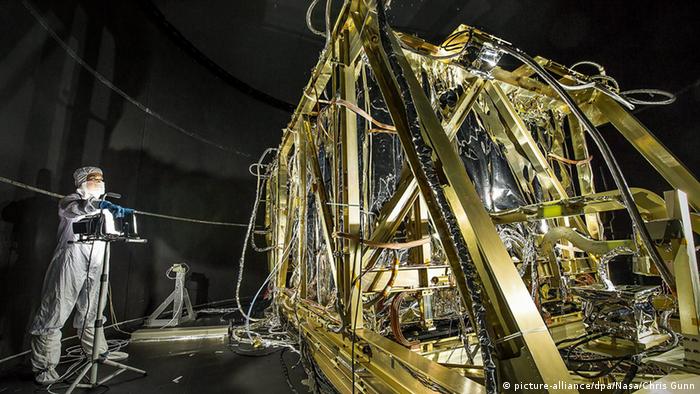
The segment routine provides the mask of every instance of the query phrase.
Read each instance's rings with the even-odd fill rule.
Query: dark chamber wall
[[[151,23],[137,1],[31,1],[50,24],[82,58],[128,94],[188,130],[194,131],[209,139],[247,153],[247,157],[226,152],[182,134],[140,110],[103,85],[67,55],[19,2],[0,1],[0,60],[0,175],[63,194],[73,192],[72,171],[82,165],[98,165],[104,169],[108,190],[124,194],[120,204],[145,211],[219,221],[246,223],[254,195],[254,180],[247,168],[267,146],[276,146],[289,115],[256,100],[227,85],[182,51]],[[187,262],[195,274],[190,285],[194,304],[232,298],[244,230],[240,228],[200,225],[141,217],[140,233],[150,241],[147,245],[113,245],[111,286],[118,320],[131,319],[149,314],[173,289],[173,282],[165,278],[165,271],[172,263]],[[55,200],[0,183],[0,358],[27,349],[26,331],[33,309],[38,305],[42,278],[53,252],[58,219]],[[263,256],[250,254],[243,294],[251,294],[265,277]]]

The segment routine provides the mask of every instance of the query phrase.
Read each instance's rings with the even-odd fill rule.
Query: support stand
[[[99,386],[126,371],[129,371],[141,374],[145,376],[148,372],[124,364],[112,361],[107,359],[106,354],[99,354],[99,339],[104,337],[104,330],[102,318],[107,299],[108,282],[108,278],[110,266],[110,243],[115,239],[99,239],[106,242],[102,272],[100,279],[98,306],[94,324],[94,333],[91,358],[87,365],[81,370],[66,392],[66,394],[71,394],[76,387],[83,388],[94,388]],[[98,368],[101,364],[117,368],[115,372],[99,380],[98,379]],[[90,378],[89,383],[79,383],[88,372],[90,372]]]
[[[172,325],[176,326],[184,322],[191,321],[196,319],[196,313],[194,312],[188,292],[185,286],[185,280],[187,269],[185,264],[174,264],[167,273],[175,272],[175,289],[171,293],[146,320],[143,326],[150,327],[164,327]],[[161,319],[158,318],[172,302],[173,306],[173,312],[172,319],[165,318]],[[183,303],[187,313],[183,315]],[[173,279],[170,275],[169,278]]]

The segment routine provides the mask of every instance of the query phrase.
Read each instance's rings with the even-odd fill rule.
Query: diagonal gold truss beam
[[[495,322],[501,322],[500,327],[490,327],[492,335],[499,334],[521,344],[534,368],[530,369],[516,367],[520,362],[513,359],[512,368],[503,368],[505,380],[549,383],[553,385],[571,381],[568,372],[545,325],[536,308],[477,193],[469,178],[461,161],[435,114],[406,60],[402,55],[396,38],[392,37],[394,47],[415,101],[424,141],[433,151],[433,162],[446,181],[443,190],[457,219],[461,233],[467,243],[468,248],[493,309],[488,309]],[[383,49],[379,45],[377,24],[374,15],[365,14],[370,21],[364,28],[362,38],[365,50],[393,119],[411,168],[437,229],[456,278],[463,298],[468,300],[464,275],[457,258],[456,245],[444,223],[439,220],[442,214],[425,175],[418,162],[418,154],[412,144],[401,95]],[[356,24],[362,22],[361,13],[353,13]]]

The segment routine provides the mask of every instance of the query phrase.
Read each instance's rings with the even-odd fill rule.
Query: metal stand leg
[[[156,309],[144,323],[144,327],[155,327],[176,326],[182,323],[196,319],[196,314],[193,309],[188,292],[185,286],[186,268],[181,264],[174,264],[169,272],[173,272],[176,274],[175,278],[175,289]],[[173,315],[172,319],[163,318],[159,320],[159,316],[164,313],[167,308],[172,302],[173,308]],[[183,303],[184,309],[187,313],[185,316],[183,313]]]
[[[73,391],[79,384],[82,379],[92,367],[93,363],[91,362],[86,365],[80,372],[76,377],[74,381],[73,381],[68,389],[67,388],[66,394],[69,394],[73,392]]]
[[[106,241],[102,273],[100,279],[98,306],[94,324],[94,333],[91,358],[89,363],[81,370],[66,392],[66,394],[71,394],[76,387],[82,387],[93,388],[103,384],[118,375],[125,371],[130,371],[146,375],[146,371],[123,364],[112,361],[106,359],[106,355],[99,355],[100,338],[104,338],[104,328],[102,318],[107,301],[108,279],[110,264],[110,242]],[[102,364],[118,368],[115,372],[98,381],[98,364]],[[90,371],[90,377],[89,384],[80,384],[80,381],[84,378],[88,371]]]

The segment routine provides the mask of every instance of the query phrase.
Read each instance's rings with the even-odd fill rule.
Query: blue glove
[[[115,216],[119,218],[123,218],[127,215],[130,215],[134,213],[134,209],[127,208],[123,207],[120,207],[120,211],[118,215]]]
[[[112,203],[106,200],[100,201],[99,208],[102,209],[107,209],[112,213],[115,218],[124,218],[128,214],[133,214],[134,210],[129,208],[125,208],[121,206]]]

